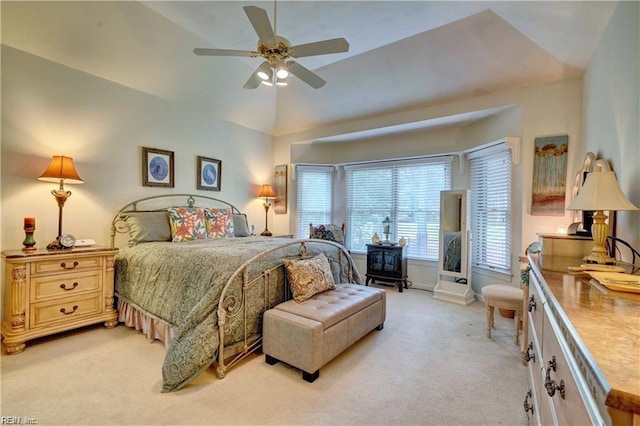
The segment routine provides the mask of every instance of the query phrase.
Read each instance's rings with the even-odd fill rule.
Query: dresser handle
[[[530,353],[530,351],[533,351],[533,344],[534,343],[530,342],[527,348],[525,358],[527,362],[533,360],[535,363],[535,351],[534,353]]]
[[[66,312],[66,309],[61,307],[60,312],[66,315],[69,315],[74,313],[78,308],[78,306],[74,304],[73,309],[71,312]]]
[[[78,282],[74,282],[73,285],[73,287],[67,288],[65,283],[61,284],[60,287],[62,289],[66,291],[70,291],[74,289],[78,286]]]
[[[537,307],[535,299],[533,295],[531,295],[529,300],[528,309],[529,312],[532,312],[532,310],[537,310]]]
[[[62,268],[70,270],[76,268],[78,265],[79,264],[78,261],[74,261],[72,266],[68,267],[67,266],[66,262],[62,262],[60,265]]]
[[[561,399],[565,399],[565,389],[564,382],[565,381],[561,380],[559,386],[556,381],[550,378],[550,374],[551,370],[556,371],[556,360],[554,355],[551,361],[548,362],[548,366],[546,370],[545,381],[545,387],[549,396],[552,397],[555,395],[556,390],[560,392]]]
[[[533,404],[529,404],[529,398],[533,397],[532,396],[532,392],[530,388],[529,390],[526,394],[525,399],[523,405],[525,413],[526,412],[531,411],[532,416],[534,413],[534,406]]]

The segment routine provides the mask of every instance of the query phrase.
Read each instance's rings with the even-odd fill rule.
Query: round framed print
[[[143,186],[160,187],[174,187],[174,152],[144,147],[143,148]]]
[[[222,177],[221,161],[216,159],[201,156],[197,156],[197,174],[196,178],[197,184],[197,189],[205,190],[220,191],[221,185],[221,175]]]

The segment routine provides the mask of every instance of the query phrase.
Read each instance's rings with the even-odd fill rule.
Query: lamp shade
[[[586,178],[585,182],[577,196],[569,206],[567,210],[590,211],[600,210],[604,211],[637,210],[639,209],[629,201],[619,187],[615,175],[614,171],[596,171],[588,174]]]
[[[44,181],[57,183],[62,179],[65,183],[80,184],[84,182],[79,176],[75,169],[72,157],[60,156],[53,156],[51,161],[48,167],[38,179]]]
[[[259,195],[258,196],[258,197],[269,198],[273,198],[277,197],[271,185],[267,184],[266,184],[264,185],[263,185]]]

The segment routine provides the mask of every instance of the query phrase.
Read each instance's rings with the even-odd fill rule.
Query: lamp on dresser
[[[629,201],[619,187],[614,172],[609,170],[605,170],[596,163],[596,170],[587,174],[585,182],[577,196],[567,209],[574,211],[595,211],[593,218],[594,222],[591,228],[594,244],[590,254],[582,258],[586,263],[609,264],[615,263],[615,259],[609,256],[605,247],[605,243],[609,232],[604,211],[639,210],[636,206]]]
[[[75,169],[72,157],[60,156],[53,156],[51,162],[47,168],[38,179],[43,181],[50,182],[59,183],[59,188],[51,191],[57,202],[58,206],[58,231],[56,240],[49,244],[46,248],[53,249],[62,248],[60,241],[62,234],[62,227],[63,207],[71,192],[64,189],[64,183],[73,184],[80,184],[84,182],[79,176]]]
[[[275,199],[276,195],[271,185],[265,183],[262,188],[258,197],[264,198],[265,218],[265,230],[259,235],[266,236],[272,236],[272,233],[268,229],[268,212],[271,205],[269,202],[269,199]]]

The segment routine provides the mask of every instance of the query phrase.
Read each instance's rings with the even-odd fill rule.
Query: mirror
[[[467,261],[468,239],[467,233],[468,225],[468,194],[466,190],[451,190],[449,191],[442,191],[440,195],[440,242],[439,264],[440,274],[446,275],[459,278],[467,278]]]

